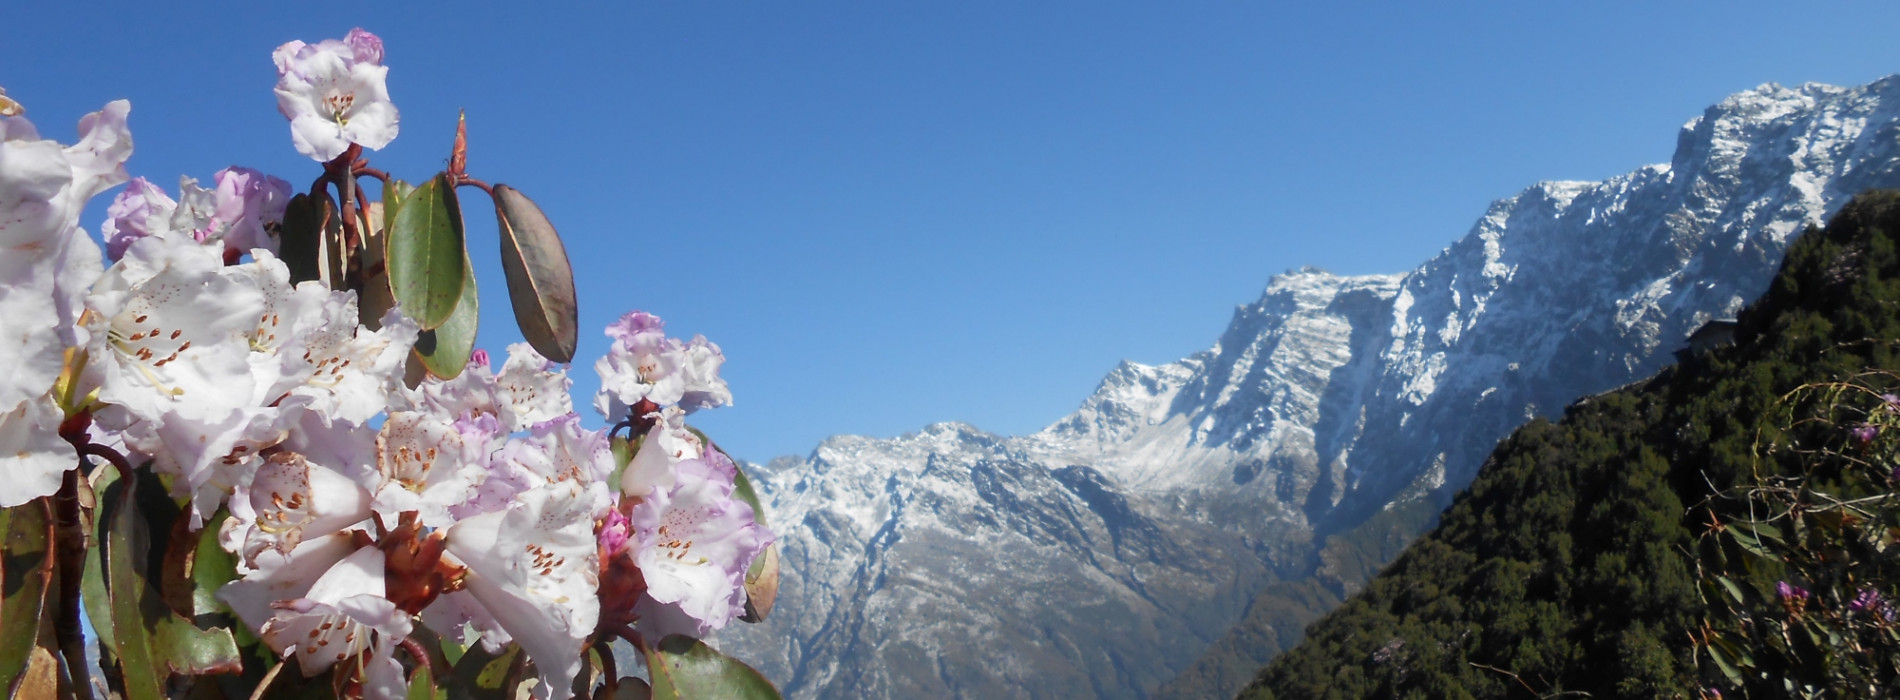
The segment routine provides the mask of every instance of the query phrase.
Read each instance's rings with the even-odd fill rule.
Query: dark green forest
[[[1471,485],[1440,516],[1437,527],[1417,539],[1359,592],[1306,628],[1304,638],[1261,670],[1242,698],[1875,697],[1900,674],[1900,627],[1893,602],[1900,593],[1900,500],[1895,456],[1900,438],[1900,329],[1900,192],[1873,192],[1858,197],[1826,225],[1797,239],[1767,293],[1740,314],[1735,344],[1694,354],[1650,379],[1575,402],[1556,423],[1538,418],[1501,442]],[[1258,643],[1280,645],[1294,641],[1275,637]]]

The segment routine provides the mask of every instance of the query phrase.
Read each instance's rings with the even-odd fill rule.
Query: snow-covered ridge
[[[1179,670],[1231,623],[1270,569],[1283,578],[1308,575],[1318,538],[1347,530],[1401,498],[1442,498],[1467,483],[1496,440],[1526,418],[1654,372],[1691,331],[1709,318],[1729,315],[1765,288],[1791,238],[1867,188],[1900,186],[1900,76],[1857,87],[1767,85],[1730,97],[1684,125],[1671,160],[1599,182],[1544,182],[1492,203],[1467,234],[1403,275],[1346,277],[1308,268],[1274,276],[1258,301],[1237,308],[1230,326],[1209,349],[1171,364],[1116,366],[1076,411],[1031,436],[997,437],[962,424],[938,424],[893,440],[833,437],[804,459],[782,458],[759,470],[760,486],[785,550],[786,582],[773,620],[724,634],[793,697],[1139,697]]]

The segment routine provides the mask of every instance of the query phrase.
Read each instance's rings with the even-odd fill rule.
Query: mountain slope
[[[1865,574],[1845,559],[1854,546],[1851,519],[1830,519],[1821,493],[1854,487],[1858,511],[1884,532],[1892,516],[1890,462],[1863,448],[1831,458],[1825,448],[1849,441],[1846,428],[1793,417],[1788,405],[1799,388],[1832,382],[1868,381],[1868,403],[1893,388],[1893,374],[1865,376],[1866,369],[1900,367],[1900,254],[1900,192],[1884,191],[1860,197],[1825,229],[1804,235],[1770,292],[1741,315],[1737,345],[1703,353],[1637,385],[1578,401],[1556,425],[1540,419],[1518,430],[1494,451],[1471,487],[1446,511],[1439,526],[1422,537],[1360,593],[1308,629],[1307,640],[1276,659],[1242,697],[1502,697],[1579,693],[1602,697],[1680,695],[1701,687],[1726,687],[1753,674],[1724,674],[1699,638],[1723,626],[1703,592],[1720,590],[1710,570],[1728,565],[1727,593],[1708,596],[1724,609],[1747,609],[1745,628],[1757,630],[1780,624],[1832,633],[1870,619],[1871,646],[1887,641],[1873,603],[1894,591],[1894,579],[1853,578],[1838,598],[1816,578],[1796,574],[1793,557],[1769,556],[1743,567],[1739,561],[1757,540],[1725,546],[1719,523],[1743,524],[1761,503],[1734,498],[1764,484],[1803,483],[1810,541],[1835,560],[1823,569]],[[1809,653],[1796,644],[1784,650],[1808,663],[1775,667],[1774,639],[1750,653],[1771,680],[1749,690],[1779,694],[1781,677],[1855,696],[1894,681],[1891,647]],[[1811,604],[1795,606],[1770,594],[1778,580],[1816,588]],[[1800,533],[1801,516],[1780,523]]]
[[[1186,669],[1166,693],[1232,693],[1267,655],[1297,639],[1303,624],[1348,595],[1425,526],[1501,437],[1532,415],[1655,372],[1682,338],[1709,318],[1731,315],[1766,286],[1791,236],[1845,203],[1845,194],[1873,186],[1900,186],[1900,77],[1857,88],[1764,86],[1729,98],[1684,127],[1673,160],[1599,183],[1548,182],[1495,203],[1464,238],[1404,276],[1341,277],[1310,268],[1276,276],[1209,350],[1164,366],[1123,363],[1074,414],[1033,435],[1004,439],[952,424],[893,439],[833,438],[805,459],[780,458],[758,476],[786,553],[786,581],[774,619],[722,635],[795,697],[939,695],[1024,697],[1141,696]]]

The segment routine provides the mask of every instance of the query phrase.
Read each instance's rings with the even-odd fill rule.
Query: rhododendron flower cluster
[[[502,658],[518,648],[537,698],[568,698],[589,664],[602,665],[607,685],[619,684],[604,644],[623,638],[659,662],[659,643],[673,634],[701,638],[747,613],[749,570],[775,538],[741,488],[741,467],[685,422],[687,413],[731,404],[718,347],[702,338],[669,338],[658,316],[632,311],[606,329],[613,346],[596,364],[603,385],[594,402],[609,427],[590,430],[572,407],[567,369],[524,342],[511,345],[499,369],[478,349],[444,372],[434,365],[448,327],[426,327],[407,312],[401,292],[371,295],[378,267],[406,261],[354,257],[379,236],[427,235],[429,230],[375,230],[356,178],[387,177],[359,160],[361,148],[382,148],[397,134],[380,39],[359,28],[340,41],[285,44],[276,51],[278,101],[298,150],[326,164],[313,192],[337,187],[348,224],[300,229],[289,182],[235,165],[217,173],[208,187],[183,177],[175,194],[124,171],[132,146],[124,101],[85,118],[73,147],[46,141],[22,118],[0,118],[0,359],[10,370],[0,380],[0,507],[79,502],[78,493],[112,475],[129,516],[135,490],[159,485],[178,507],[177,520],[145,525],[170,534],[174,548],[200,541],[230,554],[230,581],[183,581],[227,609],[247,631],[218,639],[256,639],[288,670],[350,697],[404,698],[413,682],[484,683],[490,677],[442,667],[452,647]],[[128,178],[99,225],[106,251],[78,222],[87,201]],[[335,275],[309,276],[311,249],[333,257]],[[441,185],[489,187],[461,173],[458,155]],[[393,183],[380,207],[425,206],[396,198],[410,192]],[[295,235],[333,236],[323,246],[292,248]],[[258,687],[299,683],[274,670]],[[94,622],[137,625],[106,610]],[[118,683],[143,683],[126,667]]]

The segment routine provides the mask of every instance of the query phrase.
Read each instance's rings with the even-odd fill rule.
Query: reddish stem
[[[70,679],[72,696],[80,700],[92,700],[92,691],[81,622],[81,578],[77,573],[84,569],[86,547],[78,489],[81,476],[76,469],[64,474],[62,485],[53,501],[59,589],[55,635]]]
[[[619,678],[612,648],[609,640],[598,640],[594,647],[601,660],[602,670],[606,680],[606,687],[610,697],[617,693]]]
[[[648,653],[649,649],[643,637],[633,630],[626,624],[619,624],[613,626],[605,631],[609,632],[617,636],[630,642],[638,650],[644,655]]]
[[[481,180],[470,177],[465,174],[457,174],[451,173],[449,177],[450,181],[456,186],[473,186],[479,188],[491,197],[494,195],[493,187]]]
[[[439,683],[440,677],[435,670],[429,656],[419,642],[409,637],[405,637],[399,641],[398,645],[414,657],[420,665],[429,670],[431,679]]]
[[[131,466],[125,457],[116,451],[109,447],[88,442],[82,445],[75,445],[81,455],[101,457],[111,463],[119,472],[121,478],[129,486],[134,478]]]
[[[379,169],[368,167],[366,159],[359,159],[351,168],[351,175],[358,177],[370,177],[385,183],[389,181],[390,177],[388,173]]]

